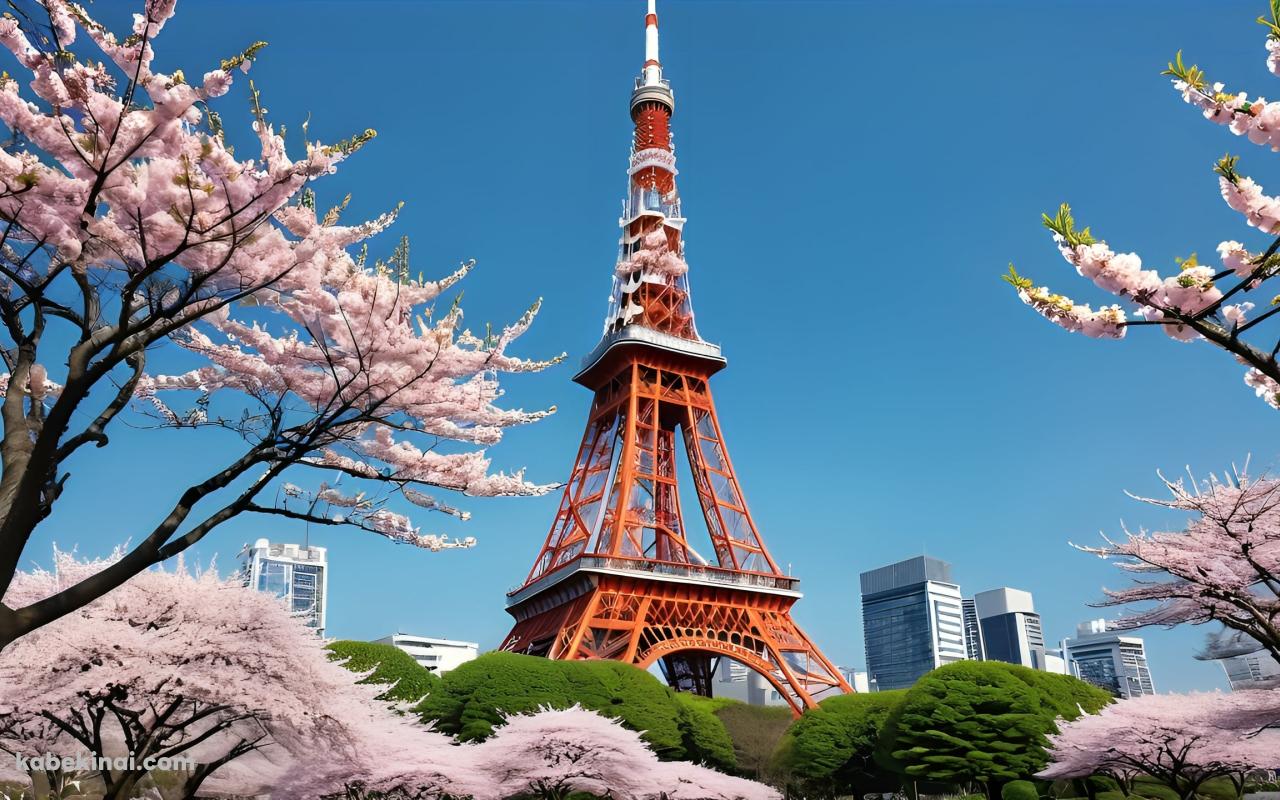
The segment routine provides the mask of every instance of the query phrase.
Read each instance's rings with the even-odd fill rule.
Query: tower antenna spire
[[[660,85],[662,73],[659,54],[658,23],[656,7],[656,0],[648,0],[648,9],[645,21],[645,59],[643,74],[643,84],[649,86]]]

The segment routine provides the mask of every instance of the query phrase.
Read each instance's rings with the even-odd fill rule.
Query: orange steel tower
[[[748,510],[727,453],[707,379],[726,365],[718,346],[702,340],[695,328],[682,243],[682,225],[670,124],[675,99],[659,63],[656,0],[650,0],[646,20],[646,61],[630,100],[635,132],[621,226],[620,253],[603,337],[573,380],[596,392],[590,418],[555,520],[525,583],[508,594],[508,610],[517,620],[501,649],[559,659],[615,659],[646,668],[658,662],[672,687],[709,696],[717,658],[727,656],[762,674],[798,713],[827,693],[853,691],[840,674],[791,619],[790,608],[801,596],[796,579],[782,573],[769,553]],[[684,450],[705,525],[710,551],[700,554],[682,516],[677,485],[677,457]]]

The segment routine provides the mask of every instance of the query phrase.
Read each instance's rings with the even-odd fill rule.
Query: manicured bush
[[[774,782],[775,776],[772,767],[774,751],[794,719],[790,706],[755,706],[736,701],[729,701],[714,713],[725,727],[733,743],[736,761],[741,775],[766,782]]]
[[[1112,791],[1120,791],[1120,787],[1118,783],[1114,778],[1104,775],[1094,775],[1084,779],[1093,793]]]
[[[1075,719],[1084,710],[1097,710],[1112,699],[1106,693],[1069,676],[1055,675],[1001,662],[962,661],[943,666],[923,676],[907,693],[885,721],[876,753],[877,763],[910,779],[960,783],[976,781],[992,789],[1012,780],[1025,779],[1046,766],[1046,735],[1056,731],[1057,718]]]
[[[817,709],[809,710],[791,725],[774,753],[775,769],[787,772],[805,795],[848,795],[861,796],[867,793],[892,791],[900,786],[900,779],[875,763],[874,756],[881,727],[893,709],[906,695],[905,689],[873,693],[843,695],[825,699]]]
[[[1004,785],[1001,790],[1001,796],[1002,800],[1039,800],[1039,793],[1036,787],[1031,781],[1023,780],[1014,780]]]
[[[391,645],[351,640],[340,640],[327,645],[333,660],[344,659],[343,666],[354,672],[373,672],[360,683],[380,685],[395,685],[378,697],[384,700],[407,703],[417,703],[439,685],[440,678],[417,663],[411,656],[400,649]]]
[[[735,702],[727,699],[702,697],[684,692],[676,692],[675,697],[681,708],[681,726],[684,736],[683,740],[686,757],[725,770],[731,770],[739,764],[735,752],[735,744],[729,732],[717,713],[721,709]]]
[[[660,758],[706,762],[724,768],[732,767],[731,753],[727,746],[728,734],[714,731],[717,720],[694,702],[680,700],[679,695],[646,671],[613,660],[563,661],[493,651],[444,674],[439,684],[415,710],[425,722],[433,723],[436,729],[465,741],[485,740],[507,714],[532,712],[544,707],[562,709],[577,705],[620,720],[628,728],[640,732]]]

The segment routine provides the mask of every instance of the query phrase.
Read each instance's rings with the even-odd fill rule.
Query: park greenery
[[[422,667],[408,653],[392,645],[340,639],[327,645],[331,659],[339,661],[350,671],[368,674],[359,683],[389,686],[377,699],[395,703],[415,703],[421,700],[439,685],[440,679],[436,674]]]
[[[424,722],[432,723],[435,729],[467,742],[487,739],[508,714],[533,712],[543,708],[565,709],[577,705],[619,720],[626,727],[639,732],[660,758],[704,762],[726,769],[736,766],[732,743],[723,724],[715,717],[716,702],[675,692],[646,671],[615,661],[559,661],[508,653],[488,653],[445,674],[439,684],[415,709]]]
[[[993,800],[1033,800],[1046,796],[1095,800],[1186,800],[1194,795],[1209,800],[1233,800],[1262,778],[1252,773],[1235,785],[1226,774],[1205,776],[1189,796],[1184,782],[1152,765],[1150,772],[1119,773],[1105,768],[1075,776],[1043,777],[1053,753],[1051,744],[1064,726],[1120,707],[1109,693],[1077,679],[999,662],[962,661],[928,672],[911,689],[831,697],[793,721],[788,708],[752,706],[727,698],[705,698],[672,691],[647,671],[612,661],[563,662],[505,653],[489,653],[439,678],[413,676],[416,664],[394,673],[388,665],[405,663],[377,646],[345,641],[332,649],[362,654],[345,662],[350,669],[371,674],[365,681],[386,683],[393,674],[429,691],[412,710],[422,721],[462,741],[489,742],[508,716],[544,709],[586,708],[612,719],[638,734],[662,761],[699,761],[723,771],[777,787],[792,797],[829,798],[875,794],[962,795]]]

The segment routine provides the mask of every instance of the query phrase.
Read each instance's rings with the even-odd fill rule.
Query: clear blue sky
[[[837,663],[863,666],[857,573],[922,551],[951,561],[966,594],[1004,584],[1033,591],[1050,640],[1068,635],[1119,572],[1067,545],[1161,517],[1122,494],[1159,491],[1155,470],[1219,470],[1251,453],[1255,464],[1275,464],[1279,421],[1241,382],[1241,369],[1209,346],[1176,344],[1149,330],[1118,344],[1073,337],[1034,317],[997,278],[1008,262],[1080,300],[1101,300],[1059,257],[1038,217],[1068,199],[1094,231],[1164,270],[1193,250],[1210,257],[1220,239],[1260,242],[1219,199],[1211,163],[1226,150],[1243,153],[1242,168],[1268,185],[1280,177],[1269,154],[1204,121],[1178,98],[1158,72],[1178,48],[1229,85],[1268,95],[1276,89],[1264,66],[1262,2],[661,2],[663,62],[678,95],[674,125],[699,331],[722,344],[731,365],[712,382],[732,455],[769,548],[803,580],[797,618]],[[352,214],[371,214],[406,200],[398,231],[412,236],[415,269],[439,273],[472,256],[480,267],[465,283],[468,322],[509,321],[540,295],[544,311],[520,348],[531,357],[569,351],[570,364],[507,382],[511,404],[561,409],[550,421],[511,434],[492,456],[545,482],[567,477],[591,396],[569,380],[579,357],[595,344],[606,305],[629,137],[627,96],[642,60],[643,2],[184,2],[158,45],[162,64],[196,75],[256,38],[271,42],[251,72],[273,120],[330,140],[373,126],[379,138],[318,187],[322,205],[353,192]],[[523,578],[549,526],[558,497],[464,501],[474,520],[422,517],[425,527],[481,539],[476,550],[427,554],[351,530],[312,532],[331,554],[331,634],[370,639],[396,630],[477,641],[493,648],[509,628],[503,593]],[[149,503],[171,500],[208,455],[230,452],[231,440],[191,433],[119,432],[113,465],[97,450],[75,465],[68,493],[29,556],[44,559],[50,539],[94,553],[146,529]],[[1183,690],[1224,685],[1220,667],[1191,659],[1204,630],[1148,632],[1147,640],[1158,689]],[[282,520],[245,518],[209,537],[196,551],[228,568],[242,544],[259,536],[300,541],[302,529]],[[228,128],[245,138],[243,87],[221,109]],[[96,4],[118,27],[131,3]]]

